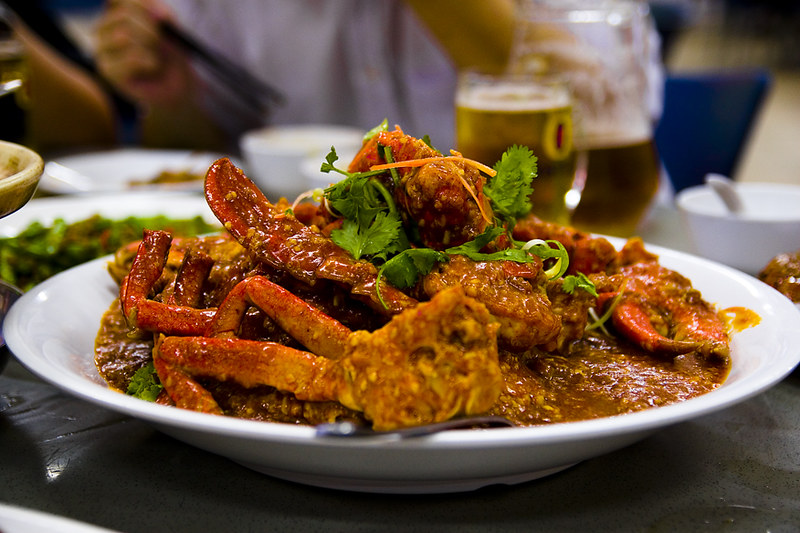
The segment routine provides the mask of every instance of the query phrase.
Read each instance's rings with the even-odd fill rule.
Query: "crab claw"
[[[687,278],[654,262],[643,262],[624,267],[619,270],[627,279],[620,299],[612,313],[612,321],[616,330],[623,336],[650,352],[677,355],[695,351],[705,356],[727,357],[729,353],[729,338],[725,323],[713,307],[705,301]],[[607,300],[612,296],[607,293],[600,301]]]
[[[376,311],[392,315],[417,304],[418,302],[391,286],[382,285],[378,297],[377,282],[377,269],[369,262],[356,260],[347,252],[321,233],[303,224],[292,215],[271,204],[260,190],[226,157],[213,162],[207,173],[205,183],[205,194],[211,210],[240,244],[261,261],[310,285],[314,285],[318,279],[326,279],[348,286],[352,294],[363,299]]]
[[[664,353],[675,355],[687,353],[699,349],[702,345],[701,341],[678,340],[669,338],[662,335],[654,328],[650,318],[641,305],[631,300],[619,302],[612,314],[612,321],[617,332],[635,343],[649,352]]]

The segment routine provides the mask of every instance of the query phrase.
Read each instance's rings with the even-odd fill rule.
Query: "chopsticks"
[[[206,47],[184,31],[168,21],[162,20],[159,24],[160,31],[182,48],[202,61],[218,79],[239,96],[244,102],[262,112],[266,110],[269,103],[281,105],[285,102],[285,96],[277,89],[263,82],[232,61],[218,53]]]

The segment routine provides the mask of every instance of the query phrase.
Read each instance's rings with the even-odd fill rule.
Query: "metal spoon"
[[[375,431],[368,427],[349,421],[343,421],[321,424],[315,427],[317,436],[344,437],[357,437],[408,438],[419,437],[453,429],[460,429],[483,425],[491,427],[517,427],[515,423],[501,416],[477,416],[452,419],[442,422],[387,431]]]
[[[735,187],[734,181],[725,176],[718,174],[710,173],[705,176],[705,182],[721,199],[727,208],[731,213],[736,215],[741,214],[744,210],[742,201]]]

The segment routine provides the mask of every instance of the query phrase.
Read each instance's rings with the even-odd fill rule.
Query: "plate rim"
[[[115,147],[104,150],[99,150],[86,152],[68,153],[48,159],[45,163],[54,162],[73,170],[82,164],[96,164],[106,159],[109,167],[115,166],[119,168],[121,159],[158,160],[163,160],[161,165],[156,165],[165,170],[171,168],[176,160],[186,159],[186,166],[198,166],[200,158],[208,158],[212,161],[220,157],[228,157],[230,155],[220,152],[184,149],[129,147]],[[60,182],[49,175],[46,166],[38,187],[43,191],[57,194],[78,195],[100,193],[119,193],[125,191],[202,191],[202,181],[172,184],[162,184],[142,185],[135,188],[125,187],[127,181],[119,180],[113,180],[109,183],[114,186],[105,187],[95,185],[98,180],[96,176],[86,175],[91,179],[93,187],[85,191]]]

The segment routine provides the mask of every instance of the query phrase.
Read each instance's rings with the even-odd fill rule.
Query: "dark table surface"
[[[271,478],[162,434],[144,422],[127,417],[63,393],[38,379],[12,359],[0,379],[0,504],[42,511],[123,532],[200,531],[459,531],[491,531],[800,532],[800,369],[767,392],[720,412],[666,428],[629,447],[581,463],[552,476],[514,486],[493,486],[470,492],[448,495],[405,496],[353,493],[306,486]],[[652,229],[649,241],[669,245],[672,232]]]

